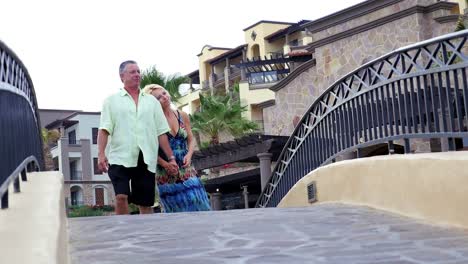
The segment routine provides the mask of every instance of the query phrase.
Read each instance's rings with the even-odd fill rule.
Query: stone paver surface
[[[231,263],[260,264],[285,263],[289,264],[304,263],[347,263],[365,264],[468,263],[468,230],[437,226],[397,215],[368,208],[335,204],[326,204],[305,208],[277,208],[238,210],[211,212],[76,218],[69,221],[71,259],[73,264],[147,263],[192,264]]]

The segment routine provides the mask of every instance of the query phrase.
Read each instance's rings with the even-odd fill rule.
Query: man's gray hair
[[[126,66],[129,64],[137,64],[137,62],[132,60],[128,60],[123,62],[122,62],[119,67],[119,74],[122,74],[125,70]]]

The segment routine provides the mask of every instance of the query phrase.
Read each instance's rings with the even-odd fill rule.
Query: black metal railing
[[[71,170],[70,173],[70,180],[73,181],[79,181],[83,180],[82,173],[82,171],[75,170]]]
[[[71,145],[77,145],[77,146],[81,145],[81,141],[76,139],[77,138],[69,138],[68,140],[68,144]]]
[[[8,208],[8,188],[13,182],[15,192],[20,191],[20,186],[19,177],[26,181],[26,171],[38,170],[43,168],[42,141],[38,107],[33,84],[26,68],[16,55],[0,40],[0,152],[0,188],[1,208]]]
[[[363,65],[331,85],[310,107],[296,127],[283,150],[268,182],[256,204],[257,208],[276,206],[296,182],[313,170],[321,166],[335,161],[338,156],[352,152],[359,158],[363,148],[384,143],[388,144],[388,153],[392,153],[395,139],[404,142],[404,153],[410,153],[410,140],[419,139],[437,139],[446,146],[442,151],[455,150],[455,139],[468,137],[467,127],[468,123],[468,48],[467,42],[468,30],[456,32],[399,49]]]
[[[285,78],[290,72],[290,58],[286,57],[282,54],[277,55],[270,55],[270,57],[257,57],[243,61],[235,65],[236,67],[245,69],[247,79],[250,84],[254,84],[269,83],[276,82]]]

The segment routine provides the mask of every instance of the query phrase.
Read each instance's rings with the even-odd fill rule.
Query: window
[[[92,128],[92,144],[97,144],[98,128]]]
[[[289,42],[290,47],[291,46],[298,46],[299,44],[299,43],[298,39],[296,39]]]
[[[93,167],[95,176],[97,174],[101,174],[103,173],[99,170],[98,165],[98,158],[93,158]]]
[[[77,144],[76,139],[76,131],[74,130],[68,133],[69,144],[71,145],[75,145]]]

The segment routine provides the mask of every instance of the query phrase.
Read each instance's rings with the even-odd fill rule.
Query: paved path
[[[237,210],[214,212],[119,216],[69,219],[72,264],[145,263],[191,264],[234,263],[260,264],[285,263],[289,264],[304,263],[333,263],[404,264],[423,263],[464,264],[468,263],[468,230],[434,226],[407,218],[363,207],[356,207],[332,204],[303,208],[281,209],[277,208]]]

